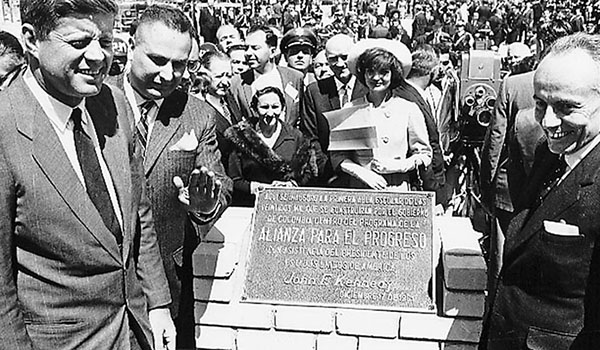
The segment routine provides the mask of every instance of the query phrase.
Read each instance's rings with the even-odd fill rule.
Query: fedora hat
[[[386,39],[365,39],[356,43],[348,56],[348,66],[353,75],[357,75],[356,64],[359,56],[367,50],[374,48],[381,48],[391,53],[400,63],[402,70],[402,75],[405,79],[412,66],[412,57],[410,51],[404,44],[399,41]]]

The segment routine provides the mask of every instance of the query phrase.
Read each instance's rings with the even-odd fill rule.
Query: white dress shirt
[[[356,82],[356,78],[353,74],[347,84],[344,84],[335,77],[334,78],[334,79],[339,96],[340,102],[340,107],[342,108],[346,106],[349,106],[352,101],[352,93]],[[347,95],[347,100],[346,104],[342,104],[343,99],[344,95]]]
[[[85,189],[86,186],[84,178],[77,156],[73,131],[74,124],[71,118],[71,114],[74,108],[69,106],[59,101],[45,92],[36,80],[30,70],[27,70],[24,75],[24,81],[31,91],[49,119],[77,176]],[[75,107],[81,109],[82,128],[86,134],[90,136],[94,147],[109,194],[113,208],[120,226],[123,230],[123,223],[122,214],[113,181],[101,151],[93,123],[85,106],[85,99],[83,99],[79,105]]]

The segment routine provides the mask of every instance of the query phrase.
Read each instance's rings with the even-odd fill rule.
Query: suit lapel
[[[335,82],[335,77],[330,77],[326,79],[318,82],[319,90],[322,96],[326,98],[329,104],[329,108],[328,111],[335,110],[340,108],[340,101],[339,96]]]
[[[123,257],[127,257],[129,250],[132,234],[128,234],[128,226],[132,219],[132,209],[131,211],[132,199],[131,194],[132,190],[131,169],[128,150],[128,142],[123,131],[119,131],[119,127],[118,114],[114,100],[108,89],[104,88],[99,96],[87,99],[86,107],[92,118],[96,131],[104,159],[109,170],[117,196],[121,210],[123,226]]]
[[[151,133],[148,142],[144,163],[144,170],[146,175],[148,174],[169,142],[177,132],[181,125],[180,116],[187,102],[188,95],[176,91],[164,100],[159,111]]]
[[[541,204],[530,213],[529,218],[524,221],[522,231],[507,238],[505,252],[508,254],[524,243],[541,228],[545,219],[554,220],[559,220],[562,213],[574,205],[580,199],[580,195],[582,188],[593,184],[595,175],[598,170],[597,165],[600,160],[600,146],[596,146],[567,176],[560,184],[551,190]]]
[[[89,198],[84,187],[77,176],[51,123],[43,110],[29,89],[25,85],[21,78],[14,88],[8,89],[13,95],[12,101],[32,101],[32,104],[22,104],[21,118],[17,123],[18,130],[25,136],[31,139],[33,144],[32,155],[35,161],[61,197],[66,203],[73,213],[113,258],[118,262],[122,261],[119,249],[112,233],[108,230],[93,203]]]

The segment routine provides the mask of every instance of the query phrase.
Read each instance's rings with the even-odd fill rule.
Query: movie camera
[[[464,53],[462,56],[462,63],[460,73],[460,81],[459,94],[460,98],[459,107],[459,116],[461,141],[467,143],[482,144],[487,128],[493,116],[493,111],[501,81],[501,59],[495,52],[487,50],[471,50],[470,53]]]

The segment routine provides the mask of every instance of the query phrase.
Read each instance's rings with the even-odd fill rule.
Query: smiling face
[[[348,56],[353,45],[352,39],[340,36],[338,37],[333,37],[326,43],[326,56],[331,70],[338,80],[345,82],[349,81],[352,75],[348,66]]]
[[[231,65],[229,59],[214,58],[210,63],[210,68],[207,72],[207,74],[210,78],[210,85],[207,92],[216,97],[220,98],[224,97],[229,90],[231,83],[232,75],[232,70]]]
[[[257,108],[257,112],[259,117],[259,123],[271,126],[275,124],[283,111],[283,105],[279,97],[276,93],[270,92],[263,95],[258,98]]]
[[[600,133],[600,93],[598,89],[600,80],[600,69],[597,63],[583,50],[574,50],[563,54],[551,54],[542,61],[535,75],[534,81],[536,108],[535,114],[536,118],[541,124],[548,138],[549,149],[554,153],[565,154],[576,152]]]
[[[246,53],[246,60],[249,66],[256,71],[263,72],[268,63],[269,63],[274,52],[274,48],[269,46],[266,41],[266,33],[260,30],[248,34],[246,41],[247,48]]]
[[[379,70],[367,69],[365,72],[365,81],[366,85],[370,91],[375,92],[384,92],[390,89],[391,82],[392,78],[392,73],[390,69],[383,69]]]
[[[111,65],[113,54],[112,48],[114,16],[105,13],[86,16],[70,16],[59,19],[57,25],[43,40],[39,39],[35,40],[34,49],[30,51],[39,63],[39,69],[33,73],[44,90],[60,101],[68,105],[73,106],[79,103],[83,97],[92,96],[99,93],[103,82]]]
[[[180,83],[185,71],[192,45],[192,39],[189,33],[181,33],[159,22],[143,23],[137,29],[129,78],[132,86],[144,99],[159,99],[170,95]]]

